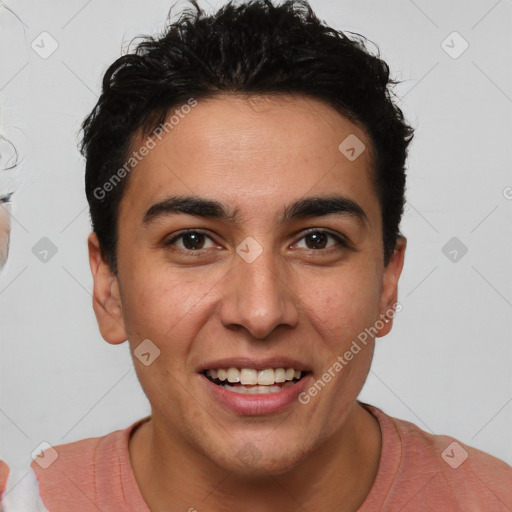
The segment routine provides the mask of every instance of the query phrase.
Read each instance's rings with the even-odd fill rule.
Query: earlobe
[[[378,322],[379,331],[376,337],[381,337],[386,335],[391,331],[395,314],[402,308],[398,305],[398,283],[403,267],[405,255],[405,251],[407,242],[405,237],[399,235],[393,254],[384,270],[380,307],[380,316]]]
[[[104,259],[100,248],[98,239],[96,234],[93,231],[88,238],[89,261],[93,279],[93,307],[102,337],[109,343],[114,344],[118,344],[123,342],[127,339],[122,312],[122,307],[118,279],[111,270],[109,266]]]

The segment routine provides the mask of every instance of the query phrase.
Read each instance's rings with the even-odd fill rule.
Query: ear
[[[93,307],[102,337],[109,343],[114,344],[119,344],[127,340],[122,311],[122,307],[119,290],[118,279],[112,272],[109,266],[103,258],[96,233],[92,232],[88,238],[89,261],[94,283],[93,292]]]
[[[398,287],[398,283],[403,267],[407,240],[403,236],[399,236],[392,255],[387,265],[384,270],[383,281],[383,285],[381,295],[379,324],[384,324],[384,326],[378,330],[376,337],[381,337],[386,335],[391,331],[393,323],[393,319],[395,312],[401,310],[401,305],[396,306],[398,302],[397,295]]]

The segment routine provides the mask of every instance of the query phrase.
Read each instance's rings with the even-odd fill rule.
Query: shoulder
[[[381,424],[386,424],[388,429],[394,429],[400,441],[401,450],[395,484],[392,491],[402,501],[408,500],[403,512],[407,510],[431,510],[444,508],[444,510],[491,511],[512,510],[512,467],[500,459],[468,445],[450,436],[430,434],[411,422],[388,416],[376,408],[371,409]]]
[[[493,476],[494,481],[512,484],[512,467],[502,460],[478,449],[470,446],[448,435],[439,435],[428,433],[413,423],[395,418],[391,418],[397,429],[403,441],[406,455],[414,457],[417,455],[424,459],[423,466],[434,466],[442,470],[445,474],[453,476],[458,475],[461,480],[463,475],[465,479],[480,475],[484,477],[489,474]],[[422,463],[417,461],[417,467],[421,467]]]
[[[124,431],[119,430],[102,437],[90,438],[66,444],[49,447],[34,458],[31,466],[37,477],[39,484],[41,496],[48,509],[58,511],[63,510],[72,503],[76,510],[88,510],[92,503],[97,503],[98,495],[98,471],[103,473],[107,478],[112,479],[111,468],[117,466],[116,446],[124,435]]]
[[[3,461],[0,466],[0,474],[2,505],[1,512],[50,510],[55,511],[68,510],[71,504],[78,510],[87,510],[91,503],[95,503],[97,494],[97,470],[105,468],[108,476],[111,462],[115,465],[116,446],[123,438],[126,431],[115,431],[103,437],[90,438],[71,443],[53,446],[45,442],[40,452],[34,456],[29,467],[14,471]]]
[[[53,512],[67,511],[71,509],[84,511],[101,509],[107,512],[126,501],[124,485],[127,473],[131,471],[129,462],[128,443],[131,432],[141,423],[148,419],[145,418],[125,429],[115,431],[101,437],[90,438],[66,444],[51,446],[35,456],[31,466],[38,480],[40,496],[47,509]]]

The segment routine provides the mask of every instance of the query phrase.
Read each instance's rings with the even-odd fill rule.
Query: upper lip
[[[197,372],[201,373],[209,369],[226,369],[231,367],[241,369],[245,368],[258,370],[262,370],[270,368],[291,368],[305,372],[310,370],[309,366],[302,362],[292,358],[281,356],[275,356],[261,359],[256,359],[253,357],[230,357],[216,360],[204,363],[197,367]]]

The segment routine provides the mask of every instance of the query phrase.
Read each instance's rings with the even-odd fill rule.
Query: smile
[[[240,394],[251,395],[256,395],[277,393],[288,387],[292,386],[301,380],[307,372],[303,372],[292,368],[270,368],[259,370],[248,368],[239,369],[234,367],[231,367],[226,369],[222,368],[205,370],[204,374],[210,381],[228,391]]]

